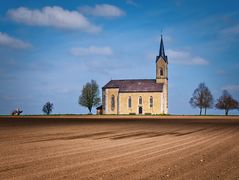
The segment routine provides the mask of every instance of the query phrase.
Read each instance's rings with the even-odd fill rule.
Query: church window
[[[142,105],[142,97],[140,95],[139,100],[139,105]]]
[[[111,97],[111,110],[113,111],[115,107],[115,96],[113,94]]]
[[[128,108],[131,108],[132,106],[132,101],[131,96],[129,96],[128,101]]]
[[[154,97],[150,96],[150,108],[154,107],[153,106],[153,98]]]
[[[163,68],[160,68],[160,76],[163,76]]]

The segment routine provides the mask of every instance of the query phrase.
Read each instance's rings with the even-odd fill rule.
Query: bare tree
[[[48,102],[43,106],[42,111],[47,115],[48,115],[52,112],[53,108],[53,103],[49,102]]]
[[[213,100],[214,102],[213,98],[213,94],[212,96],[211,92],[207,86],[205,86],[204,93],[204,98],[203,107],[205,110],[205,116],[207,112],[207,109],[212,108],[213,108]]]
[[[232,97],[227,90],[224,90],[222,94],[217,101],[216,105],[214,106],[218,109],[222,109],[225,110],[225,115],[228,115],[229,110],[238,109],[239,107],[239,102]]]
[[[88,108],[90,115],[91,113],[93,105],[94,106],[95,106],[99,105],[101,100],[100,101],[99,92],[99,88],[97,82],[95,80],[91,80],[91,82],[87,82],[83,87],[82,92],[79,98],[79,103],[80,105]]]
[[[213,97],[209,89],[204,83],[200,83],[198,87],[194,90],[193,95],[189,102],[193,108],[199,107],[200,111],[200,115],[202,114],[202,110],[204,107],[205,111],[205,116],[208,108],[212,108],[213,106]]]

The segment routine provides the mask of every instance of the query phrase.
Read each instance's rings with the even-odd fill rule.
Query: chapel
[[[165,55],[163,39],[162,34],[161,37],[159,54],[156,58],[156,79],[132,79],[114,80],[110,80],[102,89],[102,113],[105,114],[153,114],[168,114],[168,59],[166,55]]]

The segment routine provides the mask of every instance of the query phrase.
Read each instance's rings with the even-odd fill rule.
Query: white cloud
[[[113,54],[112,50],[111,48],[106,46],[107,47],[101,47],[89,46],[91,47],[84,48],[80,47],[72,48],[70,51],[72,55],[77,56],[85,56],[94,55],[109,56]]]
[[[17,22],[27,24],[27,25],[46,26],[58,28],[76,30],[81,30],[87,32],[97,32],[101,30],[101,28],[90,23],[83,15],[76,11],[69,11],[57,6],[52,6],[54,7],[45,7],[40,10],[36,9],[32,10],[25,7],[22,7],[15,9],[8,10],[7,15],[13,20]]]
[[[79,8],[79,11],[84,14],[96,16],[111,17],[119,17],[125,15],[125,12],[119,8],[115,6],[107,4],[98,4],[93,7],[88,6],[84,6]]]
[[[199,56],[193,56],[190,52],[186,51],[180,51],[169,49],[166,52],[167,56],[168,54],[169,60],[170,62],[174,64],[179,64],[196,65],[207,65],[208,63],[208,61]]]
[[[9,47],[14,48],[24,49],[25,48],[29,48],[32,46],[28,43],[23,41],[10,36],[8,34],[0,32],[0,45]]]
[[[227,90],[231,92],[239,92],[239,85],[228,85],[223,87],[222,86],[222,90]]]

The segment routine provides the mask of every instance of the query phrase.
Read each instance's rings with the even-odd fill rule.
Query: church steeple
[[[156,58],[156,83],[162,84],[163,86],[163,91],[161,96],[161,100],[163,103],[161,106],[161,110],[162,112],[167,114],[168,112],[168,60],[166,55],[165,55],[163,39],[162,35],[161,34],[161,38],[160,45],[159,54]]]
[[[159,56],[157,56],[156,62],[161,56],[165,62],[168,63],[167,60],[167,56],[165,54],[164,47],[163,38],[161,34],[160,48],[159,51]]]
[[[165,83],[165,78],[167,81],[168,77],[168,59],[166,55],[165,55],[163,39],[162,34],[161,36],[160,47],[159,51],[159,55],[157,56],[156,57],[156,79],[158,83]]]

